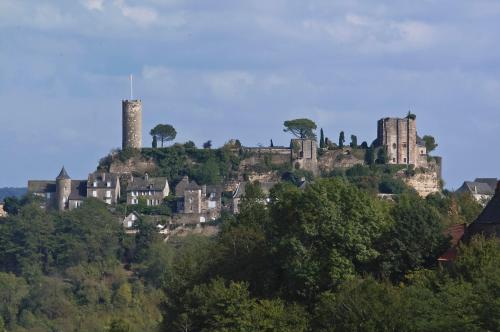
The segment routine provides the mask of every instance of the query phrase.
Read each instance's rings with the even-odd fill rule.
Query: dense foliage
[[[213,238],[192,235],[165,242],[152,223],[140,219],[135,234],[124,234],[118,219],[100,202],[90,199],[80,209],[63,213],[44,212],[28,198],[20,202],[16,212],[0,221],[0,324],[13,331],[355,331],[475,331],[500,329],[500,309],[497,298],[500,294],[500,245],[498,241],[475,238],[467,245],[460,247],[457,262],[449,267],[438,267],[435,259],[448,248],[448,240],[441,231],[449,224],[473,219],[479,210],[471,198],[448,194],[428,196],[425,200],[408,189],[388,200],[382,200],[352,179],[366,170],[359,169],[338,177],[316,180],[300,190],[291,181],[276,185],[267,201],[258,185],[248,183],[238,216],[224,214],[220,222],[220,232]],[[207,152],[207,158],[217,151]]]

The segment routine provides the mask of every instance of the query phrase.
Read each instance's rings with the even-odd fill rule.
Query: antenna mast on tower
[[[130,74],[130,100],[133,100],[133,76],[134,75]]]

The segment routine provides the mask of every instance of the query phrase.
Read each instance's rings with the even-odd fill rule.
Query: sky
[[[433,134],[439,146],[434,154],[443,156],[443,177],[448,189],[457,189],[463,181],[481,177],[499,177],[500,152],[496,147],[500,125],[500,42],[500,1],[474,0],[382,0],[376,1],[338,0],[213,0],[209,1],[173,0],[0,0],[0,186],[27,186],[27,179],[55,179],[63,164],[72,178],[83,179],[96,168],[99,159],[121,145],[121,100],[129,97],[129,74],[134,75],[134,96],[143,100],[143,145],[150,146],[149,130],[159,123],[170,123],[178,130],[177,142],[192,140],[199,145],[210,139],[216,147],[235,137],[247,146],[268,145],[271,138],[275,145],[288,145],[290,135],[283,132],[283,121],[305,117],[313,119],[331,140],[336,141],[341,130],[369,143],[376,138],[376,121],[383,117],[404,117],[409,110],[417,115],[417,130],[420,135]]]

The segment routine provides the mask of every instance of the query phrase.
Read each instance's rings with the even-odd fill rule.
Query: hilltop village
[[[319,142],[313,129],[308,135],[296,134],[286,146],[252,147],[243,147],[238,140],[232,139],[219,149],[212,149],[209,141],[200,150],[191,142],[165,147],[144,148],[142,142],[142,100],[122,100],[122,149],[113,152],[101,160],[97,169],[91,172],[86,179],[72,179],[64,166],[54,180],[28,180],[28,191],[42,199],[44,208],[63,211],[78,208],[86,198],[91,197],[102,201],[113,207],[126,205],[123,225],[130,229],[141,214],[153,216],[163,224],[193,224],[209,222],[218,219],[223,211],[237,213],[240,200],[245,194],[245,188],[249,183],[257,184],[267,196],[272,187],[285,180],[290,180],[300,187],[304,187],[316,177],[323,177],[357,173],[365,176],[369,165],[378,165],[382,173],[382,182],[374,185],[374,189],[380,197],[389,198],[404,184],[424,197],[442,190],[441,169],[441,158],[428,153],[426,143],[417,133],[416,115],[410,113],[402,118],[384,118],[377,121],[377,138],[369,145],[365,142],[358,145],[353,134],[350,144],[345,144],[344,132],[340,135],[338,144],[324,137],[322,128]]]

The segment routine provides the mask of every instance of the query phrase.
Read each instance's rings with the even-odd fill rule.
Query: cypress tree
[[[319,141],[320,148],[324,148],[325,146],[325,142],[323,129],[321,127],[320,132],[320,143]]]

